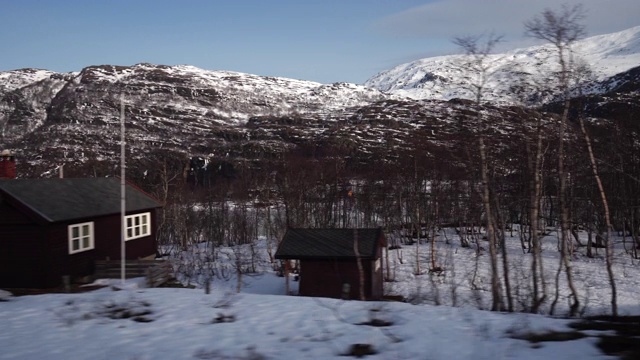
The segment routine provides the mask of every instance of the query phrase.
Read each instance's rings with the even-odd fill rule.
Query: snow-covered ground
[[[142,279],[128,280],[126,286],[110,287],[79,294],[51,294],[0,298],[0,359],[272,359],[291,358],[328,359],[347,354],[354,344],[370,344],[375,352],[371,359],[569,359],[607,358],[595,345],[599,338],[590,336],[577,340],[534,344],[516,337],[553,331],[569,331],[570,320],[539,315],[517,313],[507,314],[478,310],[488,306],[487,254],[475,257],[475,250],[461,248],[454,234],[441,232],[436,243],[437,264],[445,268],[444,275],[429,275],[430,259],[430,244],[422,244],[416,257],[416,245],[389,252],[396,282],[386,283],[388,293],[407,296],[414,304],[395,302],[365,302],[291,296],[284,295],[284,279],[277,276],[268,263],[265,247],[260,245],[256,262],[260,275],[243,277],[241,292],[236,294],[236,276],[214,277],[210,295],[202,289],[144,288]],[[603,258],[583,258],[580,248],[573,257],[577,285],[586,314],[609,313],[609,292]],[[640,280],[637,265],[618,245],[615,267],[620,309],[622,314],[640,314],[636,293]],[[512,285],[525,292],[524,281],[529,255],[523,256],[516,237],[507,239],[512,270]],[[553,280],[557,266],[556,237],[552,234],[544,238],[544,256],[549,295],[553,293]],[[229,270],[236,250],[222,249],[217,257],[221,263],[218,268]],[[477,260],[479,270],[476,279],[476,290],[471,290],[470,280]],[[361,324],[375,319],[387,321],[389,326],[378,327]],[[560,314],[567,309],[567,301],[563,292],[558,307]],[[421,259],[422,275],[415,275],[415,258]],[[119,284],[119,280],[101,280],[106,284]],[[453,304],[457,307],[431,304]]]
[[[18,297],[0,304],[0,359],[302,359],[324,359],[337,357],[348,352],[352,344],[371,344],[376,352],[375,359],[482,359],[597,358],[600,354],[591,338],[567,342],[549,343],[535,350],[527,341],[511,339],[507,334],[520,331],[567,330],[567,321],[526,314],[500,314],[465,308],[418,306],[402,303],[361,302],[274,295],[234,294],[214,290],[209,296],[199,289],[129,289],[117,291],[106,288],[94,292],[79,294],[55,294]],[[359,324],[369,321],[372,313],[378,318],[391,322],[392,326],[376,327]],[[132,318],[110,318],[122,316],[127,310]]]
[[[477,257],[475,243],[469,248],[462,248],[458,237],[453,229],[446,229],[438,233],[435,250],[436,265],[445,268],[445,276],[432,276],[428,274],[431,263],[430,245],[426,243],[417,248],[422,275],[416,275],[416,246],[407,246],[390,252],[390,268],[397,281],[386,283],[386,292],[404,296],[413,302],[420,303],[475,307],[485,309],[491,308],[490,287],[490,269],[487,241],[481,241],[480,245],[484,250]],[[594,258],[586,257],[586,247],[577,247],[574,241],[572,260],[574,283],[577,289],[583,315],[596,315],[611,314],[611,291],[606,270],[605,249],[594,249]],[[640,302],[634,289],[640,288],[640,261],[627,254],[625,247],[631,252],[631,241],[627,236],[625,245],[621,237],[615,237],[615,243],[613,268],[617,287],[617,301],[620,315],[632,315],[640,314]],[[531,254],[525,254],[522,248],[518,232],[507,232],[505,240],[509,265],[509,278],[514,300],[515,311],[524,311],[522,305],[529,305],[531,301]],[[546,236],[542,237],[543,259],[547,297],[547,301],[539,312],[547,314],[555,294],[555,277],[560,263],[558,233],[549,229]],[[560,293],[555,315],[562,316],[568,314],[569,291],[566,280],[566,274],[563,270],[560,276]],[[579,231],[579,239],[584,246],[589,238],[585,231]],[[502,256],[500,256],[500,276],[504,279]]]

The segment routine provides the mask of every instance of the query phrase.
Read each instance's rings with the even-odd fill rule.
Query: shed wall
[[[338,260],[336,259],[306,259],[300,261],[300,285],[299,289],[300,295],[307,296],[338,298],[342,298],[342,286],[347,282],[350,286],[349,299],[360,299],[359,289],[360,279],[357,263],[355,259]],[[381,298],[381,292],[373,289],[372,282],[372,261],[363,259],[362,262],[364,278],[364,291],[366,300],[377,299]]]

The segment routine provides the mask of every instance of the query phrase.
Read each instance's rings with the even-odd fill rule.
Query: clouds
[[[489,31],[505,35],[505,40],[511,45],[523,45],[532,42],[524,38],[523,22],[530,19],[546,8],[557,9],[562,2],[555,0],[487,0],[483,1],[473,0],[437,0],[427,4],[409,9],[386,17],[375,24],[376,29],[386,35],[393,37],[421,38],[432,41],[447,39],[462,35],[485,33]],[[563,2],[570,5],[582,3],[588,12],[584,23],[589,36],[618,31],[640,25],[640,0],[568,0]]]

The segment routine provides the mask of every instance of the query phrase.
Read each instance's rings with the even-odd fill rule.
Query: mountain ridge
[[[470,91],[465,89],[464,81],[468,75],[459,65],[464,56],[459,54],[425,58],[402,64],[374,75],[363,84],[390,94],[417,99],[428,99],[449,100],[456,98],[474,99],[474,95]],[[489,72],[494,75],[487,85],[484,97],[487,101],[495,101],[516,104],[533,105],[546,95],[540,89],[540,83],[548,84],[548,79],[540,79],[541,75],[556,72],[557,62],[554,58],[555,52],[552,45],[546,44],[512,50],[499,54],[490,54],[487,60],[491,65]],[[588,93],[601,93],[606,90],[593,85],[610,77],[640,65],[640,25],[615,33],[594,36],[575,42],[573,49],[578,58],[588,63],[593,73],[591,84],[587,86]],[[531,91],[521,91],[527,88]]]

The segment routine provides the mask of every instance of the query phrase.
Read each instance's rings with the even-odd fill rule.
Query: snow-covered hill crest
[[[487,62],[491,65],[489,71],[492,75],[484,94],[484,100],[513,103],[536,103],[547,94],[543,91],[548,83],[547,78],[557,70],[557,62],[554,57],[555,51],[550,44],[519,49],[499,54],[491,54]],[[428,99],[449,100],[455,98],[473,99],[472,93],[464,87],[470,81],[459,65],[464,56],[460,55],[452,55],[420,59],[379,73],[367,81],[365,85],[389,93],[419,99]],[[588,64],[593,73],[593,82],[596,83],[640,65],[640,25],[620,32],[592,37],[577,42],[573,48],[577,60]],[[595,85],[588,88],[591,93],[599,93],[607,90]]]

